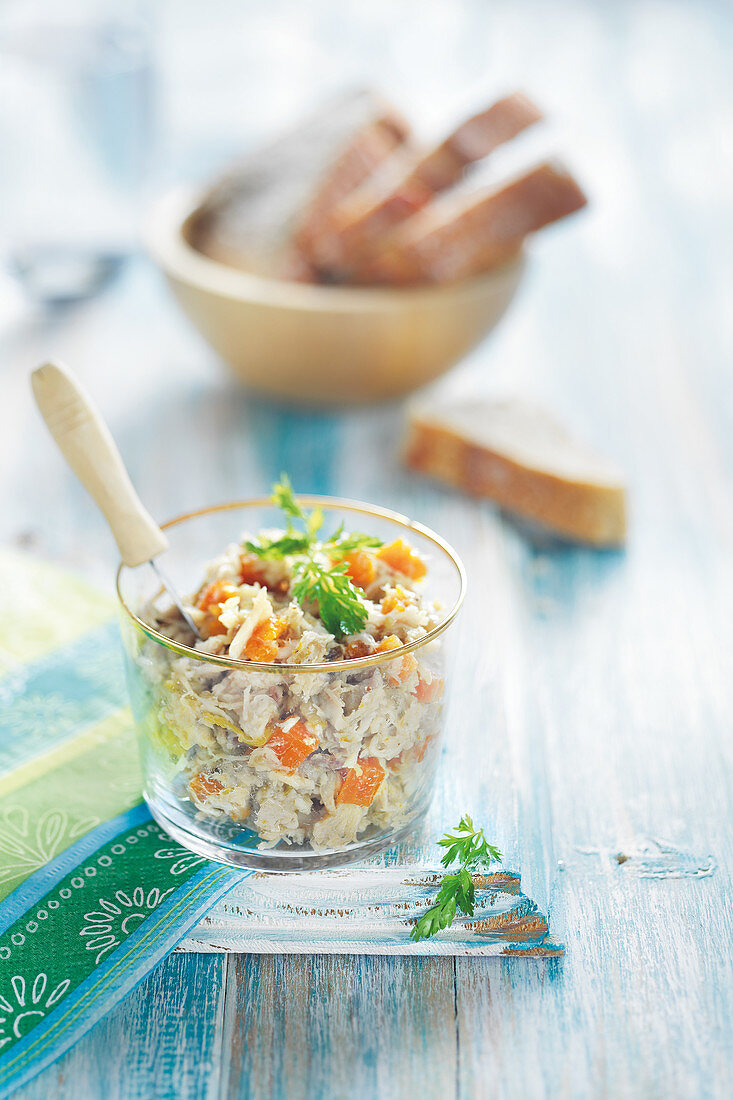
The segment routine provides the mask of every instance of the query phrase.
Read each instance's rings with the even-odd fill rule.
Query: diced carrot
[[[442,679],[436,677],[429,681],[420,678],[416,687],[413,693],[420,702],[427,703],[435,701],[442,697],[444,685]]]
[[[262,566],[259,560],[254,557],[242,556],[240,559],[240,566],[239,575],[241,584],[248,584],[263,583],[262,578]]]
[[[209,636],[227,633],[227,628],[220,622],[219,617],[224,601],[239,595],[238,588],[231,583],[220,581],[215,581],[204,588],[199,594],[196,601],[196,606],[201,610],[207,613],[207,617],[202,625],[205,633]]]
[[[189,788],[194,795],[201,801],[205,800],[208,795],[219,793],[223,788],[222,784],[214,777],[205,773],[199,773],[190,781]]]
[[[284,632],[286,628],[282,621],[276,617],[270,617],[259,623],[255,628],[246,645],[244,652],[244,656],[246,660],[266,663],[275,661],[278,654],[278,647],[277,640]]]
[[[405,681],[417,667],[417,663],[412,654],[407,654],[402,660],[390,662],[387,668],[387,675],[391,682],[396,684]],[[388,652],[402,647],[403,644],[396,635],[388,635],[378,645],[375,652]]]
[[[243,555],[240,559],[240,569],[239,576],[241,584],[259,584],[271,591],[282,592],[287,592],[289,585],[288,580],[284,578],[276,583],[266,579],[265,570],[260,560],[253,556]]]
[[[381,602],[381,610],[385,615],[396,610],[404,610],[406,603],[404,590],[400,586],[396,586],[395,590],[384,597]]]
[[[435,740],[435,735],[430,735],[420,743],[405,750],[389,761],[387,765],[390,771],[395,772],[408,761],[422,762],[429,748]]]
[[[425,577],[427,570],[425,563],[409,546],[403,539],[399,538],[392,543],[384,546],[377,551],[377,556],[382,560],[394,571],[415,580],[419,580]]]
[[[425,739],[420,745],[416,747],[415,756],[416,761],[422,762],[428,750],[435,739],[435,735],[432,735],[425,738]]]
[[[283,766],[294,772],[300,765],[318,746],[318,737],[310,731],[302,720],[298,719],[295,723],[286,730],[280,725],[275,726],[275,730],[267,742],[267,747],[273,750]]]
[[[274,663],[278,654],[278,647],[275,641],[261,641],[254,636],[248,643],[245,652],[245,659],[260,663]]]
[[[363,551],[358,550],[346,556],[345,561],[347,574],[354,584],[361,589],[365,589],[374,581],[376,574],[376,566],[372,556]]]
[[[357,766],[347,771],[336,797],[337,804],[348,804],[364,806],[369,806],[373,801],[379,787],[385,776],[385,771],[375,758],[366,758],[359,761]]]
[[[417,667],[417,662],[413,654],[408,654],[402,659],[401,668],[397,676],[397,682],[403,682],[409,678],[415,671]]]
[[[227,600],[239,594],[238,589],[231,583],[220,581],[215,581],[204,588],[197,598],[196,605],[201,611],[218,611],[223,603]]]

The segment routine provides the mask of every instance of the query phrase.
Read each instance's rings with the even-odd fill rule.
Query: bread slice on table
[[[269,144],[251,153],[211,186],[188,224],[187,237],[192,245],[210,258],[240,269],[280,278],[311,278],[313,273],[293,241],[296,228],[316,227],[333,202],[339,202],[406,139],[410,129],[396,109],[372,91],[356,91],[333,100]]]
[[[573,437],[553,416],[538,406],[516,399],[495,400],[469,398],[413,408],[409,415],[405,459],[408,466],[474,495],[494,500],[507,511],[546,528],[562,538],[599,547],[612,547],[624,544],[626,532],[626,495],[622,476],[616,466]]]
[[[428,151],[413,150],[404,144],[383,162],[382,166],[338,203],[330,203],[330,214],[315,227],[311,221],[308,234],[300,232],[298,238],[306,255],[316,268],[324,269],[332,278],[347,280],[349,269],[360,255],[372,251],[378,244],[381,236],[432,201],[436,194],[453,186],[460,181],[467,166],[482,159],[543,117],[538,107],[524,94],[515,93],[499,100],[488,108],[465,121],[438,146]]]
[[[517,255],[526,236],[582,208],[588,202],[577,182],[558,161],[546,161],[529,171],[495,187],[475,192],[450,193],[436,200],[388,234],[380,250],[360,264],[352,281],[366,284],[409,285],[450,282],[489,271]]]

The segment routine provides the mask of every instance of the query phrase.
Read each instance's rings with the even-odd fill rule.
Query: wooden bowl
[[[450,369],[497,324],[514,296],[525,267],[524,256],[490,274],[450,285],[408,289],[330,287],[278,280],[247,273],[212,260],[195,250],[186,239],[186,228],[196,209],[195,195],[180,191],[167,195],[152,212],[146,243],[183,309],[200,333],[243,382],[261,391],[298,403],[335,404],[372,401],[395,397],[418,388]]]

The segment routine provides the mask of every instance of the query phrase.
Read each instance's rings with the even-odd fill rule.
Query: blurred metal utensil
[[[8,256],[8,270],[22,285],[27,295],[34,301],[43,303],[49,306],[60,306],[74,303],[95,295],[120,272],[128,254],[121,252],[100,253],[96,250],[78,245],[49,244],[45,245],[28,245],[16,249]]]

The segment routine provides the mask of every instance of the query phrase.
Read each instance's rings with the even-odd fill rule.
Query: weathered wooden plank
[[[252,1100],[297,1100],[314,1097],[352,1097],[390,1099],[408,1096],[445,1097],[454,1095],[457,1041],[454,1011],[454,968],[452,959],[426,960],[325,956],[232,956],[227,992],[225,1044],[230,1056],[223,1095],[232,1099],[246,1096]]]
[[[639,133],[639,119],[621,114],[604,137],[616,145],[613,183],[647,192],[632,229],[628,207],[607,213],[607,229],[594,235],[592,256],[580,253],[573,280],[561,280],[554,303],[545,299],[535,313],[537,329],[558,335],[545,386],[555,403],[580,404],[596,439],[606,435],[629,469],[632,485],[632,535],[628,554],[595,556],[556,549],[524,555],[525,618],[519,634],[532,702],[519,738],[541,750],[550,797],[553,849],[565,868],[557,877],[551,914],[563,928],[569,954],[562,965],[544,963],[536,976],[517,964],[471,966],[457,959],[461,1096],[474,1096],[490,1078],[498,1095],[724,1096],[730,1089],[730,962],[726,949],[731,933],[728,873],[719,865],[730,861],[730,675],[730,496],[721,451],[730,452],[730,438],[712,430],[713,421],[730,424],[731,405],[712,412],[697,381],[698,347],[711,368],[728,337],[717,318],[704,338],[695,314],[700,300],[690,281],[719,270],[706,248],[688,238],[684,264],[664,262],[671,242],[696,223],[696,206],[678,193],[661,215],[657,198],[667,203],[669,163],[660,154],[660,134],[674,133],[687,82],[669,81],[670,103],[654,98]],[[647,6],[630,29],[625,57],[618,51],[618,73],[639,82],[643,63],[652,83],[677,60],[681,72],[704,41],[712,69],[704,81],[705,118],[720,55],[704,24],[675,7],[651,28]],[[603,58],[599,35],[589,45],[591,61]],[[574,312],[576,285],[583,284],[584,309]],[[577,323],[552,329],[558,310]],[[637,97],[621,84],[620,101],[626,106]],[[636,318],[617,326],[609,324],[611,307],[619,318]],[[675,850],[661,850],[652,839],[672,841]],[[615,283],[613,268],[624,270],[623,285]],[[632,48],[644,36],[643,60]],[[596,97],[591,90],[589,113],[595,118]]]
[[[222,1049],[224,994],[227,959],[221,956],[173,954],[160,967],[68,1053],[15,1095],[29,1100],[119,1100],[213,1100],[221,1095],[221,1075],[227,1059]]]

